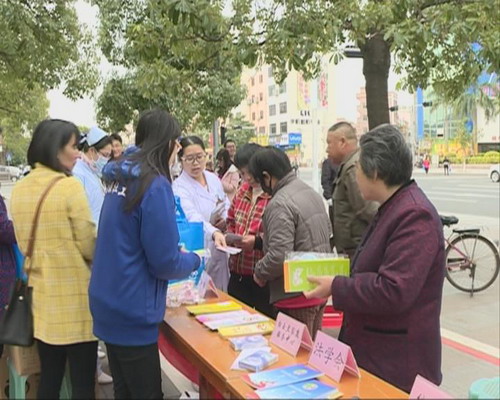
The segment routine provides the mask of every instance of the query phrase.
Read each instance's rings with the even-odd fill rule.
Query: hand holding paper
[[[317,284],[317,287],[310,291],[304,292],[304,296],[308,299],[315,298],[328,298],[331,294],[331,288],[333,281],[335,277],[327,276],[320,276],[316,277],[312,276],[308,276],[308,281],[314,284]]]

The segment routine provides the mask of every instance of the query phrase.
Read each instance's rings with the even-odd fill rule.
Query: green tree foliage
[[[25,158],[25,151],[27,142],[26,133],[30,132],[38,121],[46,117],[49,104],[46,97],[46,91],[61,86],[65,89],[63,93],[74,100],[92,91],[98,83],[98,75],[96,67],[96,58],[91,34],[79,24],[72,0],[41,0],[37,1],[19,0],[2,0],[0,4],[0,125],[3,129],[4,141],[8,150],[14,153],[14,157]]]
[[[179,29],[185,29],[186,25],[202,32],[217,32],[212,34],[198,36],[192,41],[220,39],[218,35],[223,34],[238,50],[233,53],[246,65],[255,65],[259,60],[273,65],[278,80],[283,78],[291,68],[304,72],[307,78],[319,73],[319,56],[328,52],[336,63],[343,57],[346,43],[352,43],[360,49],[366,85],[368,116],[370,129],[389,120],[387,81],[392,61],[396,72],[405,74],[401,87],[411,90],[432,85],[436,91],[449,99],[456,98],[474,82],[482,71],[500,71],[500,45],[497,22],[500,18],[500,9],[497,2],[489,0],[353,0],[349,1],[311,0],[232,0],[226,7],[230,14],[228,23],[221,28],[217,20],[202,12],[214,2],[207,0],[167,0],[161,4],[168,4],[166,16]],[[477,43],[481,46],[475,49],[472,43]]]
[[[125,124],[133,120],[135,110],[139,111],[156,106],[166,108],[178,118],[184,130],[193,131],[199,127],[208,128],[216,118],[225,117],[243,98],[244,92],[239,83],[241,65],[233,53],[237,51],[230,41],[232,37],[226,33],[230,27],[229,22],[222,14],[221,4],[217,2],[205,3],[203,9],[192,10],[193,2],[184,1],[182,10],[191,11],[189,24],[181,12],[170,8],[168,2],[133,0],[93,0],[99,7],[101,26],[100,45],[105,57],[123,72],[108,81],[98,102],[98,121],[111,130],[121,129]],[[210,21],[210,29],[206,29],[206,21]]]
[[[233,117],[231,117],[228,126],[225,127],[227,128],[226,135],[226,139],[233,139],[236,143],[238,147],[248,143],[255,137],[256,132],[256,128],[251,122],[247,121],[243,115],[238,114]]]

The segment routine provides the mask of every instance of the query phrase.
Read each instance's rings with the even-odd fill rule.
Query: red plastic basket
[[[332,305],[326,305],[323,317],[323,322],[322,324],[323,328],[337,328],[341,327],[343,318],[343,313],[339,311],[334,309]]]

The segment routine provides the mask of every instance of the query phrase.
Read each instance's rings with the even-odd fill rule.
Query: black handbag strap
[[[36,235],[37,230],[42,206],[48,194],[58,181],[64,178],[64,176],[58,176],[52,180],[42,194],[38,202],[33,220],[28,243],[27,251],[25,257],[25,265],[28,258],[29,260],[29,267],[26,273],[27,277],[27,281],[29,281],[29,277],[31,270],[32,264],[31,260],[33,255]]]

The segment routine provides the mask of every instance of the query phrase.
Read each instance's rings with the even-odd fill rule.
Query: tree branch
[[[472,4],[477,2],[477,0],[433,0],[422,4],[422,5],[418,10],[421,12],[428,8],[439,6],[447,4],[462,4],[467,3]]]

